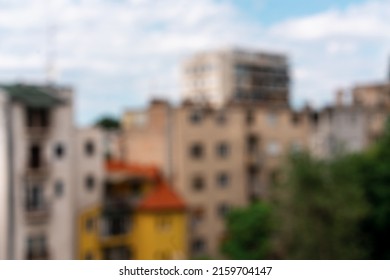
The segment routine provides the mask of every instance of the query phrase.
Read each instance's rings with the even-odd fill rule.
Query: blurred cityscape
[[[349,190],[360,186],[347,188],[337,183],[338,178],[347,176],[343,183],[352,183],[356,176],[348,177],[345,163],[335,169],[341,173],[340,177],[330,175],[323,180],[310,170],[315,164],[329,163],[319,168],[319,174],[340,158],[361,155],[380,144],[385,134],[387,117],[390,110],[390,80],[381,83],[353,85],[348,89],[338,90],[331,105],[318,110],[308,105],[297,111],[291,104],[290,89],[292,81],[289,59],[286,55],[254,50],[227,48],[196,53],[182,62],[181,73],[183,89],[180,105],[161,99],[151,100],[147,109],[124,111],[120,119],[103,117],[93,126],[79,129],[74,122],[74,87],[54,84],[2,84],[0,91],[0,259],[167,259],[336,258],[387,258],[385,254],[345,254],[340,248],[350,241],[348,233],[337,235],[340,228],[360,227],[369,216],[368,212],[353,220],[349,214],[333,217],[341,204],[346,214],[359,197]],[[335,185],[335,189],[318,196],[306,214],[312,215],[317,224],[310,223],[300,228],[301,232],[287,232],[289,242],[280,242],[280,227],[301,218],[294,205],[285,212],[286,217],[271,219],[267,209],[284,208],[279,199],[292,188],[282,189],[286,184],[297,188],[296,194],[303,182],[309,182],[301,201],[290,202],[304,205],[313,193],[322,186]],[[313,241],[307,248],[321,253],[289,254],[294,236],[301,233]],[[383,182],[390,182],[387,166],[383,165]],[[382,222],[389,226],[390,212],[383,212]],[[298,155],[310,157],[309,164],[304,166]],[[389,205],[388,190],[383,195],[383,205]],[[390,227],[384,226],[379,234],[386,237]],[[339,247],[328,254],[323,253],[334,244]],[[303,165],[303,170],[293,170]],[[371,171],[363,168],[361,173]],[[332,203],[323,203],[328,198]],[[359,245],[350,245],[357,250]]]

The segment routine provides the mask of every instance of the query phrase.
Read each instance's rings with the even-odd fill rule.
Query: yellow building
[[[79,236],[78,250],[80,259],[138,259],[142,260],[161,259],[187,259],[187,232],[186,209],[184,202],[163,179],[156,168],[143,166],[129,165],[119,162],[109,162],[106,166],[106,181],[101,200],[98,204],[83,210],[78,219],[78,232]]]

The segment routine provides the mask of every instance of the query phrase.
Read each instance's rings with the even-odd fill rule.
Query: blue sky
[[[357,83],[380,82],[385,78],[390,50],[390,9],[389,0],[343,0],[335,1],[273,0],[243,1],[223,0],[166,0],[162,1],[148,0],[11,0],[0,0],[0,83],[11,82],[44,82],[47,51],[47,23],[54,25],[55,34],[52,38],[52,49],[56,68],[54,75],[56,83],[72,85],[76,92],[76,116],[78,124],[85,125],[91,123],[99,116],[105,114],[119,115],[128,108],[144,108],[152,97],[162,97],[176,102],[180,99],[182,88],[179,82],[179,68],[182,60],[193,53],[204,50],[232,46],[238,46],[266,51],[287,53],[291,67],[293,104],[299,106],[307,102],[319,107],[332,101],[334,92],[340,88],[349,88]]]
[[[363,3],[363,0],[317,0],[313,1],[305,0],[295,0],[291,1],[281,0],[267,0],[261,1],[257,0],[244,0],[242,1],[233,1],[234,4],[246,15],[250,18],[258,21],[262,24],[267,26],[289,19],[306,16],[318,13],[331,9],[344,9],[353,4]]]

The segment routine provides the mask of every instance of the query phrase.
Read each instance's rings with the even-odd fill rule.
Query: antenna
[[[52,12],[50,5],[50,3],[53,1],[47,0],[45,1],[46,13],[46,39],[45,66],[45,79],[48,84],[52,84],[55,82],[56,74],[56,48],[55,41],[57,30],[56,26],[53,21]]]

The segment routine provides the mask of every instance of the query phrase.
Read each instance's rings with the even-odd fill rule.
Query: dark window
[[[216,120],[218,124],[222,124],[221,125],[226,123],[227,119],[225,112],[219,112],[216,117]]]
[[[50,121],[49,110],[45,108],[27,108],[27,115],[26,113],[27,121],[27,126],[30,127],[47,127],[50,125]]]
[[[41,148],[39,145],[35,144],[34,144],[30,147],[29,166],[29,167],[34,169],[39,168],[40,168],[42,163],[41,152]]]
[[[44,199],[43,188],[39,185],[31,185],[33,186],[28,186],[26,190],[26,206],[27,210],[31,211],[38,210],[42,209],[44,206]]]
[[[199,110],[196,110],[192,111],[190,115],[190,119],[191,123],[197,124],[201,122],[202,120],[202,112]]]
[[[222,158],[226,158],[229,154],[229,145],[227,143],[221,142],[223,143],[219,143],[216,148],[217,155]]]
[[[248,110],[246,113],[246,123],[249,125],[254,123],[255,121],[255,116],[253,111],[252,110]]]
[[[205,187],[205,181],[203,177],[201,176],[195,176],[192,180],[192,188],[196,191],[200,191],[204,189]]]
[[[94,154],[95,150],[95,146],[93,142],[89,140],[89,141],[86,142],[85,147],[85,152],[87,156],[92,156]]]
[[[249,154],[257,153],[259,149],[259,143],[258,139],[256,135],[249,135],[247,138],[247,150]]]
[[[194,254],[201,254],[205,252],[205,248],[206,246],[205,241],[201,238],[196,238],[192,243],[192,250]]]
[[[94,222],[93,218],[89,218],[86,220],[86,224],[85,227],[86,225],[86,230],[89,232],[93,231],[94,227]]]
[[[225,218],[229,210],[229,206],[226,204],[223,203],[219,205],[217,211],[218,215],[222,218]]]
[[[199,224],[204,220],[205,215],[205,211],[203,207],[196,207],[192,212],[192,226],[196,227]]]
[[[291,117],[291,121],[293,125],[298,125],[300,123],[301,119],[299,115],[300,114],[294,113],[292,113]]]
[[[103,220],[104,235],[109,236],[126,234],[128,230],[129,226],[127,218],[127,217],[128,216],[117,213],[112,213],[112,215],[107,215]]]
[[[62,196],[62,195],[64,191],[64,189],[63,182],[59,180],[57,182],[56,180],[55,187],[55,195],[58,197]]]
[[[85,184],[88,190],[92,190],[95,186],[95,178],[91,175],[89,175],[86,177]]]
[[[36,235],[38,236],[34,236],[28,237],[27,242],[27,259],[33,260],[36,259],[47,259],[48,257],[47,244],[46,237],[43,235]]]
[[[92,253],[90,252],[88,252],[85,256],[85,260],[93,260],[94,258]]]
[[[108,248],[104,249],[103,254],[105,260],[125,260],[132,259],[132,254],[131,250],[127,247],[123,246],[120,246],[116,247]]]
[[[204,151],[203,147],[200,143],[196,143],[191,146],[190,151],[191,157],[195,159],[199,159],[203,157],[204,153]]]
[[[64,146],[60,143],[56,145],[55,148],[55,153],[56,157],[60,159],[61,158],[65,155],[65,150]]]
[[[217,183],[219,187],[224,188],[228,186],[229,184],[229,176],[226,172],[222,172],[217,175]]]

